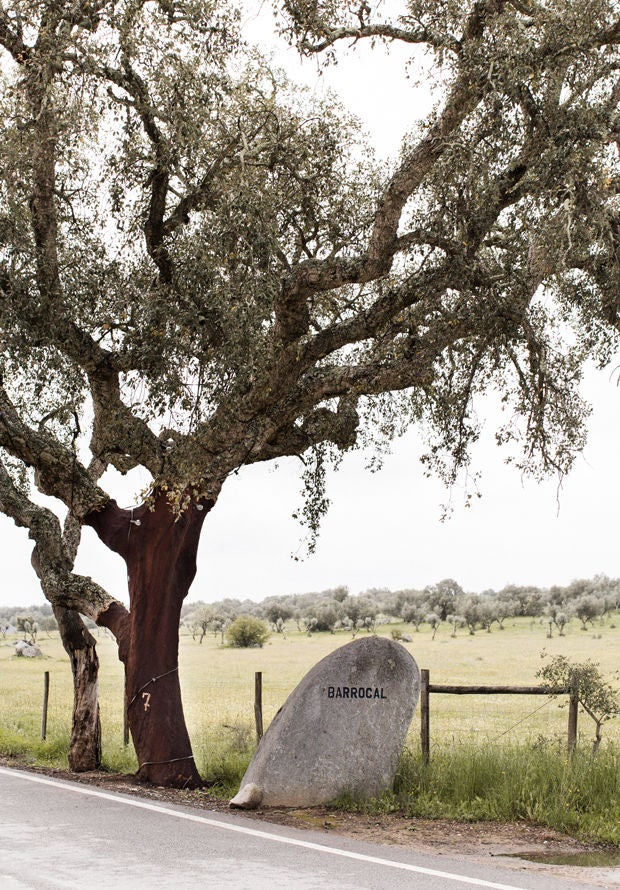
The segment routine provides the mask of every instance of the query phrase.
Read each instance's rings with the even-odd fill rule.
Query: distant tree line
[[[269,597],[260,602],[228,598],[214,603],[195,602],[184,605],[181,622],[200,643],[209,632],[224,641],[227,629],[238,616],[246,615],[265,621],[274,633],[286,633],[291,627],[305,633],[346,631],[354,636],[361,631],[373,632],[377,624],[406,623],[417,632],[423,624],[429,625],[435,634],[443,624],[454,637],[460,629],[471,634],[481,631],[502,630],[510,619],[521,616],[543,624],[548,636],[563,635],[570,621],[579,621],[579,627],[585,630],[595,622],[604,619],[620,607],[620,580],[597,574],[594,578],[576,580],[564,587],[555,585],[549,588],[530,586],[508,585],[498,591],[487,589],[480,593],[467,593],[454,579],[445,579],[421,589],[390,590],[386,588],[372,588],[353,595],[344,585],[322,591]]]
[[[7,606],[0,606],[0,638],[5,638],[8,633],[17,633],[30,642],[35,642],[40,633],[50,633],[59,629],[50,604],[45,603],[22,608]]]
[[[445,579],[420,589],[390,590],[386,588],[372,588],[353,595],[345,585],[321,591],[268,597],[259,602],[229,598],[208,604],[201,601],[184,604],[180,621],[200,643],[208,633],[225,642],[228,629],[238,616],[249,616],[264,621],[273,633],[282,634],[293,628],[305,633],[345,631],[354,636],[361,631],[373,632],[378,624],[405,622],[416,631],[426,624],[436,633],[441,625],[454,636],[459,630],[473,634],[479,631],[503,630],[506,622],[517,616],[528,617],[544,625],[547,636],[564,635],[567,625],[574,621],[584,630],[620,609],[620,580],[597,574],[594,578],[575,580],[568,585],[543,588],[531,585],[508,585],[498,591],[487,589],[480,593],[465,592],[454,579]],[[0,605],[0,638],[13,631],[29,638],[58,629],[50,604],[45,603],[22,608]]]

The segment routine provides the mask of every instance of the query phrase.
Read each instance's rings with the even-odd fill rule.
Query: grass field
[[[265,728],[296,684],[317,661],[351,638],[343,633],[306,636],[298,632],[272,636],[263,649],[235,649],[224,647],[211,635],[200,645],[189,635],[181,635],[180,670],[187,720],[199,769],[205,777],[220,780],[226,793],[238,781],[254,747],[253,697],[255,671],[263,671],[263,699]],[[469,767],[460,765],[461,784],[449,775],[462,757],[471,765],[473,755],[490,762],[473,768],[478,777],[512,763],[512,772],[533,769],[526,764],[517,765],[520,750],[534,752],[534,761],[540,765],[543,750],[549,755],[549,763],[565,764],[567,713],[564,700],[530,696],[476,696],[431,695],[431,767],[422,782],[419,775],[419,715],[416,711],[410,730],[401,781],[400,802],[419,815],[420,801],[427,795],[426,813],[447,814],[431,781],[445,783],[451,794],[461,785],[462,799],[479,800],[469,811],[471,818],[502,817],[497,801],[487,806],[466,777]],[[447,628],[441,628],[434,641],[428,628],[412,634],[414,642],[405,644],[421,668],[429,668],[432,683],[537,685],[536,672],[543,663],[540,652],[568,655],[574,662],[589,659],[599,663],[603,675],[617,683],[620,632],[613,620],[584,632],[573,622],[563,637],[547,638],[544,626],[520,618],[504,629],[470,636],[465,630],[452,639]],[[65,766],[71,715],[72,687],[69,663],[57,635],[39,640],[45,658],[32,660],[13,656],[13,639],[0,641],[0,752],[30,757],[34,763]],[[131,771],[137,766],[131,749],[122,746],[123,676],[114,641],[103,635],[98,642],[104,762],[109,770]],[[607,769],[618,775],[617,754],[620,749],[620,719],[605,724],[600,763],[607,757]],[[40,741],[43,671],[51,673],[47,742]],[[580,715],[579,744],[583,757],[588,758],[594,723],[585,715]],[[571,776],[557,774],[555,788],[564,798],[570,791]],[[530,800],[518,811],[544,822],[544,816],[534,814],[537,804]],[[413,803],[406,786],[417,782],[417,804]],[[595,833],[598,837],[618,842],[614,833]],[[463,803],[456,802],[451,811],[464,811]],[[388,635],[393,626],[379,628],[379,634]],[[574,827],[567,815],[566,829]],[[599,780],[611,787],[609,777]],[[514,813],[503,818],[520,817]]]
[[[344,634],[315,634],[310,637],[294,632],[285,636],[273,634],[263,649],[234,649],[220,646],[218,637],[206,636],[201,646],[188,635],[181,635],[180,669],[188,727],[198,750],[225,735],[252,738],[254,671],[263,671],[264,720],[266,727],[291,690],[317,661],[351,638]],[[463,631],[452,639],[446,629],[432,641],[429,629],[412,634],[414,642],[405,644],[421,668],[429,668],[432,683],[471,684],[536,684],[543,649],[551,655],[562,653],[577,661],[592,658],[610,680],[617,674],[619,665],[620,629],[608,623],[583,633],[574,622],[563,637],[548,639],[542,626],[521,618],[505,629],[471,636]],[[564,701],[530,696],[468,696],[432,695],[431,700],[431,746],[478,740],[487,744],[565,737],[567,717]],[[70,727],[72,688],[68,659],[56,634],[39,641],[46,658],[32,660],[13,656],[13,639],[0,641],[0,742],[11,735],[33,740],[40,732],[43,671],[51,672],[48,736],[66,735]],[[123,675],[113,640],[103,635],[98,642],[104,755],[113,761],[122,738]],[[603,737],[620,743],[620,719],[606,725]],[[593,723],[584,715],[580,720],[580,740],[584,745],[592,734]],[[418,745],[418,713],[411,725],[409,745]],[[392,627],[381,627],[378,632],[387,635]]]

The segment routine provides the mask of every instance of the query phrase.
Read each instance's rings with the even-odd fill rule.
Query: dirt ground
[[[610,849],[588,844],[546,828],[526,823],[463,822],[409,818],[397,813],[375,816],[337,811],[324,806],[304,809],[284,808],[268,808],[242,813],[242,817],[354,838],[377,844],[402,846],[412,850],[448,856],[462,856],[478,861],[498,856],[507,867],[522,872],[551,873],[575,880],[575,887],[597,887],[620,888],[620,866],[591,867],[543,864],[522,858],[505,858],[534,854],[559,855],[620,853],[617,848]],[[187,791],[143,785],[134,776],[101,772],[77,774],[64,770],[34,768],[16,759],[0,757],[0,765],[39,773],[92,785],[124,794],[212,811],[232,813],[227,803],[212,796],[207,790]]]

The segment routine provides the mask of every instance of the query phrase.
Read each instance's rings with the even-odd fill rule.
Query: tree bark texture
[[[89,515],[87,520],[105,544],[124,558],[128,572],[130,611],[122,614],[103,613],[99,623],[112,629],[119,643],[119,656],[125,667],[125,694],[129,725],[139,764],[139,778],[154,784],[179,787],[199,787],[201,780],[195,765],[182,705],[178,667],[179,624],[182,603],[196,574],[196,556],[202,524],[213,503],[209,501],[192,501],[180,515],[175,515],[165,495],[159,493],[151,504],[128,510],[121,509],[112,500],[101,510]]]
[[[73,675],[74,697],[72,728],[68,758],[70,768],[77,773],[98,769],[101,764],[101,734],[100,713],[98,699],[98,670],[99,666],[95,639],[89,632],[77,612],[54,605],[54,611],[64,647],[69,656]]]

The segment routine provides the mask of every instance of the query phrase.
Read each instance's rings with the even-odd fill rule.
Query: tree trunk
[[[101,729],[98,696],[98,658],[96,652],[96,642],[77,612],[57,606],[53,606],[64,648],[69,655],[73,675],[74,693],[74,701],[72,727],[68,759],[70,768],[76,772],[83,772],[98,769],[101,764]]]
[[[109,610],[101,616],[99,623],[112,629],[119,643],[119,655],[125,666],[125,693],[129,725],[139,764],[138,775],[145,781],[160,785],[193,788],[202,785],[195,764],[183,713],[178,668],[179,627],[181,607],[196,572],[196,556],[202,523],[213,502],[192,500],[180,516],[175,516],[164,493],[158,494],[151,505],[123,511],[111,500],[102,510],[90,515],[87,520],[107,546],[119,553],[126,561],[128,573],[130,606],[129,614],[119,615]]]

